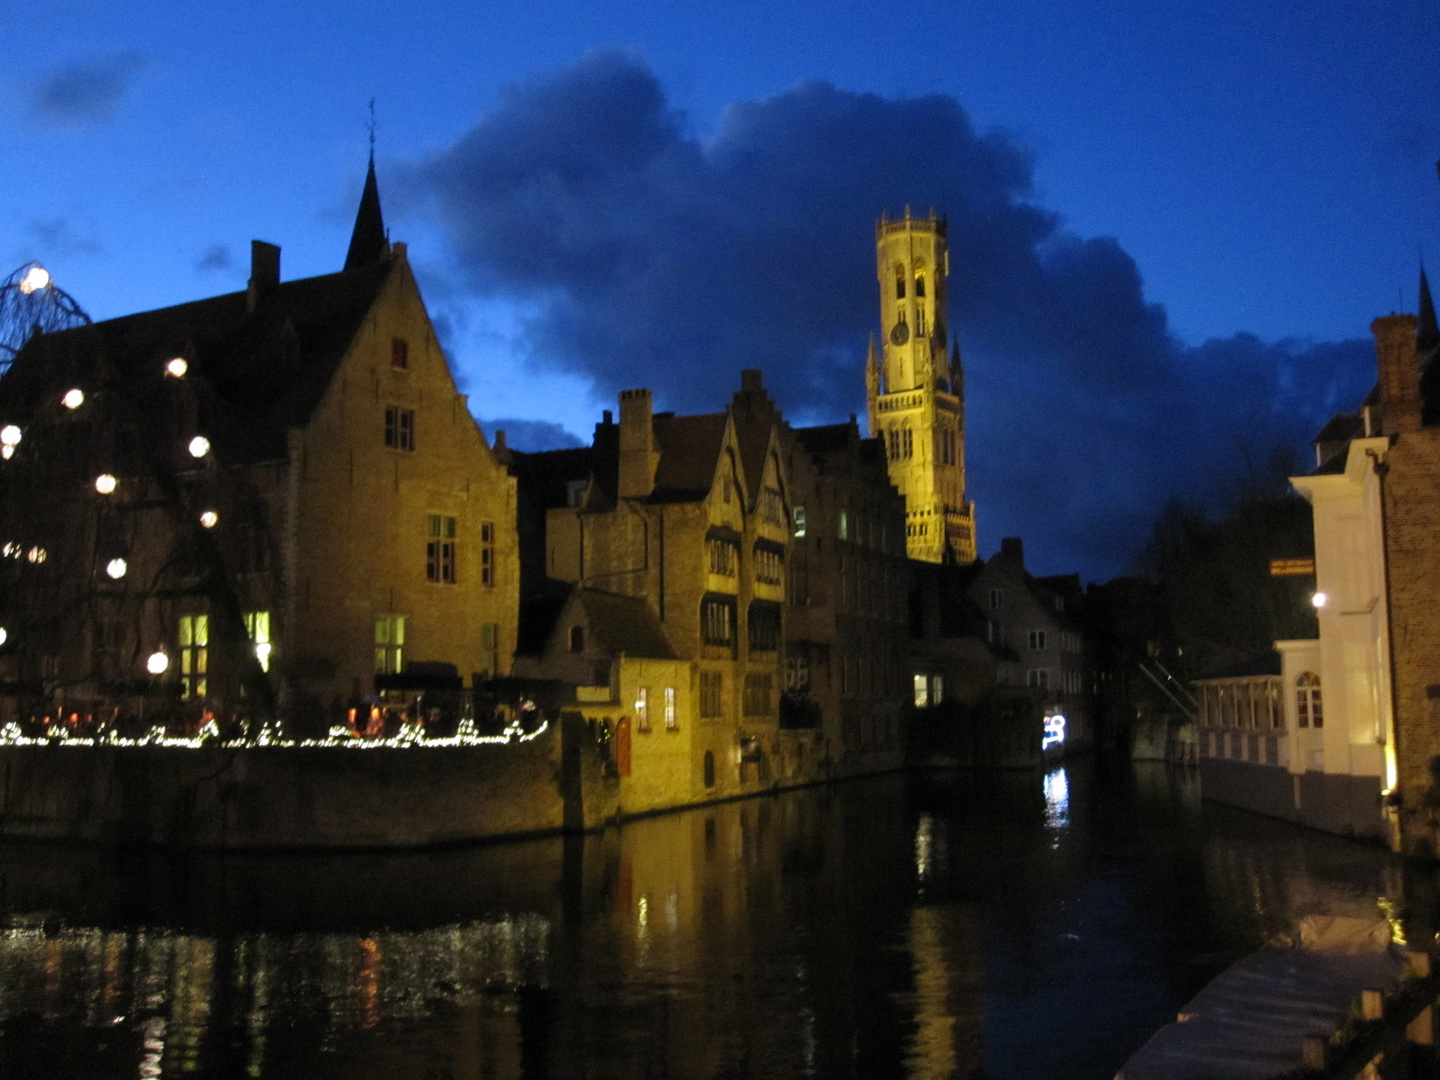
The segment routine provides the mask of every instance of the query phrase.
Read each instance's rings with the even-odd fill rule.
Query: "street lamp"
[[[167,654],[162,651],[158,650],[148,656],[146,663],[146,667],[148,672],[153,675],[161,675],[167,670],[170,664],[170,660]]]

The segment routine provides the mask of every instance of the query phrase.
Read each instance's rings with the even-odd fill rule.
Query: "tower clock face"
[[[893,344],[897,346],[903,345],[909,340],[910,334],[907,324],[903,320],[896,323],[890,334],[890,339]]]

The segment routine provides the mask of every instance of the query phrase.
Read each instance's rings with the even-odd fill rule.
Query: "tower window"
[[[925,270],[921,267],[917,267],[915,274],[915,297],[922,298],[926,297]]]
[[[902,264],[898,263],[895,266],[895,277],[896,299],[904,299],[906,296],[906,284],[905,271]]]
[[[902,437],[901,456],[906,459],[911,459],[913,456],[913,430],[907,425],[903,430]]]

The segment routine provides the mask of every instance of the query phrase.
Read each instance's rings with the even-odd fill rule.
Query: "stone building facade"
[[[452,378],[401,244],[387,242],[372,163],[343,271],[284,283],[278,247],[256,241],[248,290],[33,338],[4,375],[0,421],[22,434],[0,472],[0,524],[7,551],[34,552],[36,557],[4,560],[8,708],[98,716],[138,713],[195,723],[206,712],[285,716],[300,731],[319,734],[374,687],[374,677],[429,665],[464,676],[508,672],[515,641],[519,582],[514,481],[492,453]]]
[[[971,563],[977,558],[974,506],[966,494],[964,443],[965,428],[963,374],[958,344],[953,347],[947,363],[946,283],[949,272],[947,224],[932,212],[929,218],[912,218],[908,208],[903,219],[892,222],[883,217],[876,225],[876,249],[883,339],[878,356],[872,339],[867,362],[867,401],[869,434],[885,442],[891,480],[907,501],[906,546],[908,556],[921,561]]]

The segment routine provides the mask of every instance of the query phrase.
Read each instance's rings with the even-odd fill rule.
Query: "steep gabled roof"
[[[706,497],[712,488],[718,461],[723,449],[728,419],[727,413],[708,414],[680,417],[664,413],[655,415],[652,422],[660,457],[650,502],[674,502],[697,501]]]
[[[122,317],[66,331],[32,337],[3,378],[3,412],[11,419],[27,418],[43,395],[53,393],[61,383],[86,388],[108,383],[142,412],[163,407],[166,400],[164,365],[171,356],[187,359],[186,392],[194,396],[199,427],[210,439],[220,460],[242,462],[283,458],[286,453],[286,428],[306,425],[374,303],[394,263],[388,261],[358,269],[273,285],[260,292],[253,312],[244,291]]]

